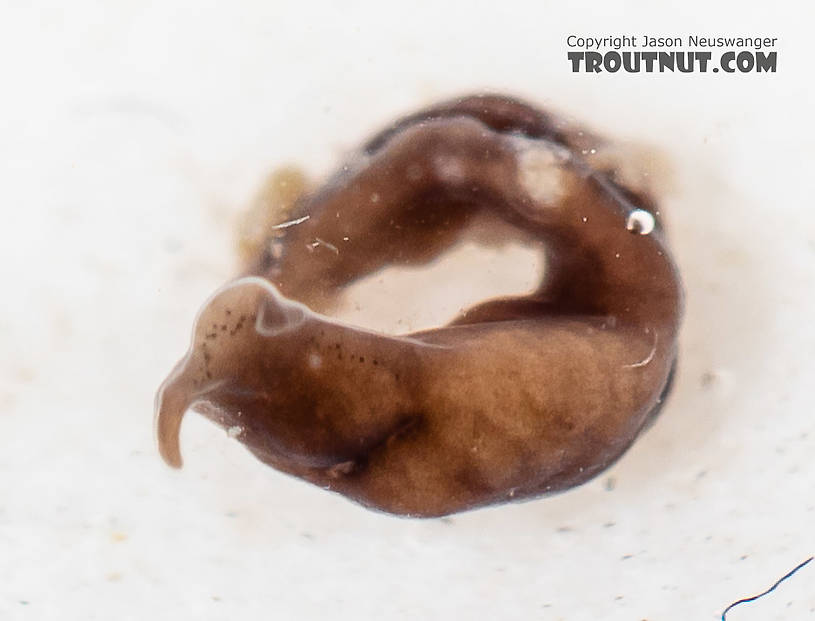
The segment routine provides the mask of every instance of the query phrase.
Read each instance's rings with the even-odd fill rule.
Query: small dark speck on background
[[[613,477],[608,477],[605,481],[605,490],[609,492],[614,490],[616,486],[616,479]]]

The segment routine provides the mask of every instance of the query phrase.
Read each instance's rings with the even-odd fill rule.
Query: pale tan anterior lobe
[[[275,230],[274,239],[262,245],[245,276],[216,292],[199,313],[190,350],[159,390],[156,421],[160,451],[168,464],[181,466],[178,431],[186,409],[193,408],[225,427],[263,462],[372,507],[397,514],[433,516],[560,491],[590,479],[617,460],[661,405],[675,361],[683,292],[651,197],[618,185],[612,174],[592,169],[575,146],[583,139],[548,115],[513,99],[478,95],[439,105],[402,120],[370,141],[353,162],[316,192],[300,198],[286,214],[298,224]],[[531,296],[484,301],[450,325],[402,337],[383,335],[338,322],[318,313],[351,283],[389,264],[413,265],[428,262],[490,220],[545,242],[548,263],[544,280]],[[630,225],[636,209],[653,218],[653,231]]]

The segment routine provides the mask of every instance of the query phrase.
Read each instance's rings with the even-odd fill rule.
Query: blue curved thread
[[[734,607],[740,604],[754,601],[768,594],[774,590],[784,581],[789,578],[799,570],[812,561],[815,557],[811,557],[798,565],[778,580],[767,590],[757,595],[747,598],[741,599],[729,605],[723,612],[721,616],[721,620],[726,621],[726,614]]]

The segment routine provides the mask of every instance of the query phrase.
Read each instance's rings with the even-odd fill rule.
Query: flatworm
[[[682,310],[682,286],[664,237],[660,213],[647,192],[624,184],[618,171],[593,165],[586,148],[587,134],[513,98],[491,95],[467,97],[435,106],[402,119],[367,142],[323,187],[297,199],[287,221],[271,227],[245,275],[217,291],[198,314],[190,349],[159,390],[156,400],[156,427],[160,452],[166,463],[180,468],[179,428],[188,408],[211,418],[268,465],[379,510],[409,516],[439,516],[487,505],[532,498],[565,490],[591,479],[619,458],[658,411],[670,387]],[[385,335],[339,322],[317,312],[351,283],[388,265],[416,265],[440,256],[476,225],[508,228],[542,242],[548,267],[536,290],[527,296],[485,300],[448,325],[403,336]]]

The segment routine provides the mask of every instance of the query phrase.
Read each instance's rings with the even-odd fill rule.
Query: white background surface
[[[683,2],[662,10],[649,3],[502,2],[282,3],[77,2],[46,7],[7,1],[0,4],[0,279],[0,619],[715,619],[729,602],[762,590],[815,550],[813,379],[815,260],[815,213],[812,202],[812,4]],[[674,394],[658,422],[611,471],[588,485],[555,498],[459,515],[449,520],[411,521],[376,514],[264,467],[199,416],[188,416],[182,436],[185,470],[172,472],[158,458],[152,438],[152,398],[159,383],[185,349],[194,313],[211,291],[234,274],[233,223],[270,168],[295,161],[319,179],[372,130],[419,105],[483,87],[512,93],[572,115],[608,135],[653,144],[673,166],[664,209],[688,294],[680,370]],[[565,35],[646,34],[779,36],[778,74],[574,75],[566,60]],[[730,620],[815,618],[815,568],[808,567],[765,599],[732,610]]]

